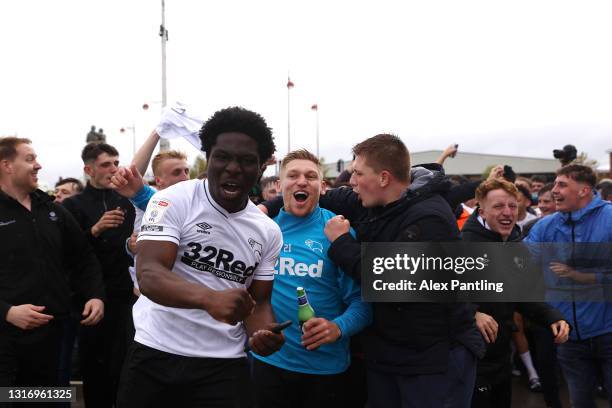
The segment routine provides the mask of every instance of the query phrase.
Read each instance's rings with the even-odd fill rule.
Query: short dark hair
[[[256,141],[260,163],[262,164],[269,160],[276,148],[273,140],[272,129],[268,127],[264,118],[259,114],[241,107],[228,107],[214,113],[203,125],[199,133],[202,146],[202,151],[206,152],[206,157],[209,158],[212,148],[216,144],[217,138],[220,134],[231,132],[237,132],[245,134]]]
[[[75,178],[69,177],[67,178],[60,178],[57,183],[56,181],[55,187],[57,187],[66,184],[72,183],[74,186],[74,190],[77,192],[82,192],[84,188],[83,183],[79,180]]]
[[[462,175],[453,175],[449,177],[449,179],[453,184],[454,185],[462,185],[470,182],[470,180],[466,177]]]
[[[391,134],[378,134],[359,143],[353,147],[352,152],[357,156],[363,156],[368,166],[372,167],[377,173],[387,169],[397,180],[402,182],[409,181],[410,163],[409,151],[399,137]]]
[[[268,176],[270,177],[265,177],[261,179],[259,184],[262,189],[267,185],[271,183],[274,183],[280,180],[278,176]]]
[[[591,188],[595,187],[597,179],[595,173],[591,167],[577,164],[571,164],[560,168],[557,170],[556,175],[559,176],[563,175],[568,177],[577,182],[587,183]]]
[[[598,184],[596,186],[597,189],[599,189],[603,188],[608,185],[611,186],[612,186],[612,180],[608,178],[603,178],[605,179],[600,180]]]
[[[337,176],[332,185],[334,188],[344,186],[350,186],[350,182],[351,174],[348,170],[345,169]]]
[[[21,138],[13,136],[8,136],[4,137],[0,137],[0,160],[13,160],[17,155],[17,146],[21,144],[31,144],[31,140],[25,138]]]
[[[106,143],[92,142],[86,145],[82,150],[81,157],[84,163],[95,161],[101,154],[105,153],[111,156],[119,156],[119,153],[116,148]]]
[[[538,193],[538,197],[539,197],[548,192],[551,192],[554,186],[554,183],[547,183],[540,189]]]
[[[515,183],[515,185],[519,193],[520,193],[529,200],[531,201],[531,194],[527,188],[524,185]]]
[[[547,179],[545,176],[541,175],[533,175],[531,178],[531,182],[547,183]]]
[[[605,185],[601,188],[600,193],[603,200],[610,201],[610,200],[612,197],[612,185],[608,184],[606,185]]]

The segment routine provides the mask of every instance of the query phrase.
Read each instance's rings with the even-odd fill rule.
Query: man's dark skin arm
[[[283,333],[275,334],[269,330],[276,324],[271,302],[271,297],[273,285],[273,281],[253,280],[251,285],[248,290],[252,297],[256,301],[254,312],[244,319],[246,331],[249,338],[249,345],[254,352],[262,356],[267,356],[279,350],[284,343],[285,339]]]
[[[141,240],[139,244],[139,252],[137,264],[137,276],[141,293],[158,304],[170,307],[205,310],[215,319],[232,325],[242,321],[253,312],[255,304],[248,292],[244,289],[231,289],[220,291],[213,290],[201,284],[189,282],[171,271],[177,254],[177,245],[171,242]]]

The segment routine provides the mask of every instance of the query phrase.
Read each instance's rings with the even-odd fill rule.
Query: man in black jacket
[[[133,337],[132,307],[135,300],[128,268],[132,265],[132,260],[125,250],[125,245],[133,230],[135,211],[131,203],[111,189],[111,178],[118,168],[119,160],[117,149],[105,143],[89,143],[82,151],[85,172],[89,177],[89,182],[82,193],[64,200],[63,205],[74,215],[94,249],[96,255],[101,263],[107,298],[105,319],[99,326],[85,330],[81,330],[79,347],[84,387],[84,397],[87,407],[110,407],[115,402],[120,372],[128,345]]]
[[[28,139],[13,137],[0,137],[0,266],[0,386],[57,386],[58,357],[63,323],[69,316],[71,288],[85,300],[81,324],[90,327],[97,324],[104,315],[104,292],[100,267],[93,252],[74,219],[64,208],[52,202],[51,197],[37,189],[37,174],[41,167]]]
[[[461,303],[374,303],[374,325],[363,334],[363,344],[367,366],[369,407],[444,406],[466,407],[470,403],[476,372],[476,358],[485,351],[474,322],[474,308],[470,305]],[[450,241],[460,239],[454,216],[448,204],[441,195],[447,187],[441,167],[410,169],[409,153],[402,141],[396,136],[383,134],[368,139],[352,148],[356,156],[351,181],[354,190],[343,188],[331,190],[321,197],[320,206],[342,215],[329,220],[325,231],[332,244],[328,252],[329,257],[354,279],[359,280],[361,274],[360,243],[348,233],[350,221],[360,242],[389,242]]]
[[[492,407],[510,407],[512,394],[511,385],[511,337],[513,325],[513,312],[517,311],[543,326],[550,326],[554,336],[555,343],[561,343],[567,340],[569,332],[569,326],[563,318],[562,314],[544,302],[519,303],[498,302],[496,303],[480,303],[475,316],[477,325],[487,344],[487,351],[484,358],[478,364],[476,386],[471,407],[485,408]],[[519,193],[515,185],[502,179],[491,179],[482,183],[476,190],[476,197],[479,205],[478,210],[472,214],[462,229],[462,237],[464,241],[479,242],[506,242],[519,241],[521,234],[520,229],[516,224],[518,216],[518,207],[517,198]],[[512,264],[510,259],[506,264]]]

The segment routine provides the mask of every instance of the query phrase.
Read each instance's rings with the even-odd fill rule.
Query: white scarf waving
[[[201,141],[199,137],[199,132],[204,122],[203,120],[193,114],[187,106],[179,102],[175,102],[170,106],[163,108],[160,121],[155,130],[162,138],[171,139],[182,137],[199,150],[201,150]]]

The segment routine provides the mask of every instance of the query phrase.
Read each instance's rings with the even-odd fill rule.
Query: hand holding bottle
[[[336,323],[323,318],[313,317],[304,323],[302,327],[303,331],[302,342],[303,346],[312,351],[325,344],[333,343],[334,342],[341,337],[341,331]]]

